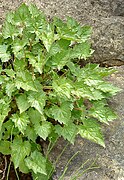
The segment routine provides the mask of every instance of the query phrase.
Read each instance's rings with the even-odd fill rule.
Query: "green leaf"
[[[10,36],[13,40],[15,36],[16,38],[20,33],[21,35],[21,31],[15,26],[10,22],[8,22],[7,19],[3,25],[2,34],[5,39],[9,38]],[[11,19],[10,21],[12,21]]]
[[[29,124],[26,128],[25,135],[26,137],[27,135],[28,139],[33,141],[34,143],[36,141],[37,135],[34,129],[34,127],[30,127]]]
[[[22,88],[23,89],[27,91],[32,90],[33,91],[37,91],[37,89],[36,89],[32,75],[27,71],[19,71],[21,72],[17,72],[16,76],[17,75],[15,82],[15,85],[17,88],[18,89]]]
[[[45,117],[43,116],[45,115],[42,115],[39,113],[40,112],[35,109],[31,108],[28,110],[28,114],[32,123],[35,124],[36,124],[42,121],[46,121]]]
[[[26,129],[27,125],[30,121],[29,122],[29,117],[26,112],[22,112],[24,113],[18,114],[17,113],[12,115],[11,120],[15,123],[15,127],[18,127],[19,131],[23,134],[24,134],[24,132]]]
[[[15,11],[14,18],[14,23],[17,25],[22,25],[20,26],[29,25],[31,21],[31,17],[28,7],[27,8],[26,4],[22,3],[24,4],[20,4],[22,5]]]
[[[88,57],[90,57],[93,52],[93,50],[91,50],[91,47],[89,43],[88,42],[84,42],[80,44],[76,44],[71,52],[70,57],[74,59],[74,58],[83,59],[84,57],[85,61]]]
[[[39,34],[39,37],[43,42],[44,45],[48,52],[49,52],[51,46],[56,39],[54,34],[54,30],[52,26],[53,25],[47,24],[44,29],[44,30],[40,36]]]
[[[6,62],[9,61],[9,60],[11,56],[9,52],[7,52],[8,46],[4,44],[2,45],[0,45],[0,60],[1,58],[2,62]]]
[[[44,92],[42,90],[39,92],[29,92],[28,95],[28,103],[29,103],[31,107],[33,107],[37,110],[42,114],[43,114],[43,109],[45,105],[46,100],[46,96]]]
[[[98,90],[93,87],[87,86],[88,85],[84,84],[84,81],[79,81],[81,82],[75,82],[74,85],[74,90],[71,91],[72,95],[76,96],[80,98],[83,97],[81,98],[86,98],[90,100],[100,100],[104,98],[105,97],[103,93],[99,90]]]
[[[55,120],[60,122],[62,124],[63,123],[64,124],[68,124],[70,122],[71,114],[71,110],[70,103],[68,102],[64,102],[59,106],[55,105],[50,108],[52,109],[49,110],[52,116],[53,116]]]
[[[15,168],[19,167],[19,164],[23,161],[26,156],[30,156],[29,155],[31,151],[31,146],[29,142],[30,141],[22,141],[22,138],[18,136],[19,137],[14,138],[14,140],[11,146],[12,154],[11,152],[12,160],[14,163]]]
[[[95,119],[84,119],[83,121],[83,125],[79,125],[77,126],[79,131],[78,133],[82,136],[81,137],[85,138],[99,144],[104,147],[105,147],[103,136],[101,132],[100,126]]]
[[[71,51],[69,50],[65,50],[60,52],[59,52],[55,54],[55,55],[50,58],[52,59],[49,59],[48,63],[47,61],[47,65],[48,65],[54,69],[58,68],[56,69],[61,70],[67,63],[70,59],[71,55]]]
[[[64,97],[68,98],[69,100],[71,96],[71,91],[73,87],[72,84],[72,82],[68,79],[60,77],[61,78],[59,78],[55,80],[53,80],[52,86],[54,90],[58,96],[63,98]]]
[[[11,149],[10,148],[11,142],[7,141],[2,141],[4,140],[0,141],[0,152],[5,155],[7,155],[11,154]]]
[[[118,94],[116,93],[121,91],[121,89],[117,87],[116,87],[109,83],[105,82],[104,82],[100,84],[95,88],[98,89],[106,93],[108,93],[112,96]]]
[[[49,122],[45,121],[44,120],[40,126],[40,123],[34,125],[34,129],[36,133],[37,134],[42,138],[45,140],[46,140],[46,139],[51,132],[51,130],[52,124]]]
[[[75,136],[76,136],[78,131],[77,132],[77,127],[74,125],[76,124],[70,123],[68,125],[64,125],[64,127],[59,126],[61,125],[56,125],[55,128],[55,132],[60,136],[64,136],[62,137],[66,140],[67,139],[70,143],[74,144]]]
[[[23,95],[19,95],[16,99],[17,104],[19,111],[20,109],[20,114],[25,111],[30,107],[30,103],[29,105],[26,94],[21,94]]]
[[[12,50],[13,48],[13,52],[16,56],[18,52],[22,50],[24,50],[25,45],[27,45],[28,41],[26,38],[21,39],[19,38],[15,38],[14,42],[13,40]]]
[[[23,160],[21,161],[20,161],[19,165],[19,169],[21,172],[26,174],[29,173],[29,170],[27,166],[26,165],[25,161]]]
[[[1,132],[1,128],[5,118],[7,117],[10,110],[10,106],[8,102],[6,101],[5,100],[1,99],[1,101],[4,100],[3,101],[4,102],[0,102],[0,130]]]
[[[47,175],[46,168],[46,159],[44,158],[40,152],[36,151],[32,152],[30,156],[25,159],[26,165],[29,169],[32,169],[35,174],[40,173],[46,175]]]
[[[92,108],[89,110],[88,115],[98,119],[99,121],[104,123],[108,124],[109,121],[112,121],[117,118],[117,115],[106,105],[108,104],[103,101],[94,101],[92,105]]]
[[[48,161],[46,163],[47,170],[46,168],[47,174],[47,175],[39,173],[35,174],[36,173],[32,172],[33,179],[40,180],[50,180],[52,173],[53,175],[54,168],[52,164]]]

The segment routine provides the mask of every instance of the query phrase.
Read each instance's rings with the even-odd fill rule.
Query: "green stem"
[[[55,168],[57,163],[61,157],[65,150],[69,144],[69,142],[68,142],[65,147],[64,147],[62,151],[57,158],[55,162],[54,166],[51,170],[48,176],[50,178],[53,173],[54,169]]]
[[[73,160],[72,159],[81,151],[77,151],[69,160],[66,165],[64,169],[64,171],[60,177],[59,180],[63,180],[63,178],[68,168],[69,163]]]
[[[6,180],[9,180],[9,176],[11,164],[11,161],[10,161],[7,172],[7,176]]]

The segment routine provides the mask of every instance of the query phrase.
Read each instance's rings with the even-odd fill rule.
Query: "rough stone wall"
[[[71,16],[83,24],[91,25],[93,28],[93,32],[91,42],[92,40],[92,46],[95,51],[94,56],[93,54],[92,60],[96,62],[100,62],[105,63],[111,65],[119,65],[124,64],[124,0],[0,0],[0,12],[1,16],[0,21],[1,25],[4,19],[7,12],[16,8],[23,2],[30,4],[31,2],[36,3],[36,5],[46,13],[46,15],[52,17],[56,15],[64,19],[65,19],[66,15]]]
[[[77,20],[82,24],[87,24],[92,26],[93,28],[92,41],[92,46],[95,51],[94,56],[93,54],[92,60],[98,62],[106,63],[110,65],[119,65],[124,64],[124,0],[0,0],[0,12],[1,16],[0,19],[0,24],[2,24],[4,17],[5,19],[5,14],[10,10],[12,10],[18,7],[22,2],[26,2],[28,4],[32,3],[30,2],[37,3],[35,4],[47,14],[45,15],[52,17],[56,15],[64,19],[67,15],[74,17]]]

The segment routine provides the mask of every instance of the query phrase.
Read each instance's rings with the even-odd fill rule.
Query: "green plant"
[[[52,166],[48,159],[49,151],[46,157],[43,155],[41,146],[38,141],[39,137],[45,141],[47,140],[53,144],[58,137],[62,136],[73,144],[77,134],[79,134],[83,137],[99,144],[105,146],[99,122],[108,124],[108,122],[116,118],[116,116],[108,106],[106,99],[116,94],[120,89],[103,80],[104,78],[114,72],[114,70],[109,68],[102,68],[95,64],[88,64],[82,67],[79,62],[82,58],[82,62],[92,55],[93,52],[88,41],[91,33],[91,27],[87,26],[82,26],[73,19],[68,17],[66,23],[55,17],[50,23],[43,13],[37,9],[34,5],[27,6],[23,4],[14,12],[10,12],[7,16],[2,28],[2,32],[0,35],[0,57],[1,61],[0,72],[0,141],[0,152],[6,155],[11,154],[11,160],[14,164],[15,169],[19,168],[19,170],[25,173],[32,172],[34,179],[40,174],[40,179],[49,179],[48,175],[52,168]]]

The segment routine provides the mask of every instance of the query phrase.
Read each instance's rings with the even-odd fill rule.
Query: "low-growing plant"
[[[82,26],[71,17],[67,17],[67,21],[65,22],[56,17],[52,20],[48,21],[45,15],[33,5],[28,6],[23,4],[14,12],[10,12],[6,17],[0,36],[0,57],[1,61],[0,72],[0,152],[6,155],[11,155],[11,160],[13,163],[16,170],[18,167],[21,172],[26,173],[31,172],[34,179],[39,177],[40,180],[45,180],[49,179],[49,172],[51,172],[52,165],[47,156],[42,153],[42,144],[39,143],[39,139],[53,143],[57,138],[61,136],[73,144],[76,136],[78,134],[87,139],[99,144],[104,147],[105,147],[104,141],[100,126],[101,123],[109,124],[109,121],[116,119],[116,115],[108,106],[107,99],[117,93],[120,89],[105,81],[104,78],[114,72],[114,70],[110,68],[103,68],[96,64],[87,63],[84,67],[83,62],[92,55],[93,51],[89,42],[91,31],[91,27],[87,26]]]

